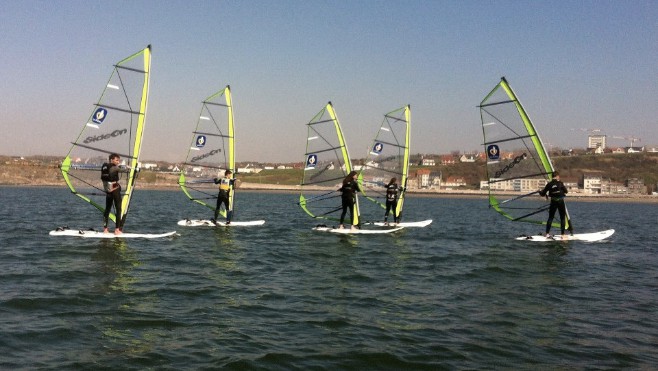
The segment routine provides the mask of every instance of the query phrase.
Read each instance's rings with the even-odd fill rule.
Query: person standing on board
[[[343,193],[341,198],[342,202],[342,211],[340,219],[340,223],[339,228],[342,229],[344,228],[343,222],[348,209],[349,209],[350,213],[350,221],[352,225],[351,229],[356,229],[356,226],[352,223],[354,223],[354,207],[356,200],[356,193],[361,191],[356,180],[357,176],[357,171],[351,171],[344,179],[342,183],[342,187],[338,190]]]
[[[119,169],[120,157],[118,154],[113,153],[109,155],[109,162],[102,165],[101,170],[101,179],[103,182],[104,191],[106,192],[106,202],[103,221],[104,223],[104,233],[109,233],[108,230],[109,215],[114,203],[115,213],[115,227],[114,234],[117,235],[122,233],[121,201],[121,186],[119,182],[120,177],[119,174],[121,170]]]
[[[546,225],[546,237],[550,237],[550,233],[551,225],[555,215],[556,209],[559,213],[561,224],[561,233],[563,237],[565,234],[566,208],[564,198],[568,191],[565,185],[560,180],[560,176],[558,171],[554,171],[552,175],[552,180],[546,184],[546,186],[538,193],[543,197],[550,198],[549,216]],[[568,230],[572,232],[570,225]]]
[[[386,186],[386,210],[384,219],[384,223],[387,225],[388,224],[387,219],[388,219],[389,211],[393,210],[394,223],[399,223],[399,215],[397,215],[397,205],[399,197],[399,192],[404,188],[398,187],[397,180],[394,176]]]
[[[219,190],[216,207],[213,220],[212,218],[213,223],[216,223],[217,217],[218,217],[221,205],[223,204],[225,209],[226,215],[226,225],[230,225],[232,214],[232,212],[229,208],[230,196],[231,188],[235,183],[235,179],[232,178],[232,173],[230,170],[226,170],[223,178],[214,178],[214,183],[219,185]]]

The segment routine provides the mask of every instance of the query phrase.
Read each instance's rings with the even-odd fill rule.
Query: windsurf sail
[[[401,217],[404,203],[409,171],[409,158],[411,113],[410,104],[396,110],[386,113],[361,170],[359,177],[362,192],[366,198],[385,209],[386,205],[386,187],[392,178],[396,178],[400,190],[395,214]]]
[[[111,220],[116,221],[118,217],[125,222],[139,170],[138,163],[142,144],[147,108],[151,63],[151,45],[144,49],[116,63],[109,79],[103,90],[99,100],[95,103],[90,115],[60,166],[62,175],[71,192],[104,213],[106,194],[100,177],[102,164],[108,162],[109,154],[116,153],[122,158],[121,167],[123,171],[120,178],[122,202],[121,215],[110,214]]]
[[[186,158],[181,170],[179,178],[179,186],[189,199],[214,211],[217,207],[218,187],[214,182],[214,178],[223,178],[226,170],[231,170],[233,179],[236,173],[235,162],[235,143],[233,110],[230,86],[226,87],[206,98],[202,103],[201,111],[196,124]],[[233,183],[231,183],[229,191],[229,212],[233,210],[234,200]],[[220,214],[226,218],[226,210],[220,209]]]
[[[315,115],[307,125],[307,143],[304,158],[304,166],[299,204],[304,211],[312,217],[338,221],[342,210],[341,194],[339,190],[345,177],[353,170],[352,165],[339,121],[330,101],[319,113]],[[360,225],[358,196],[353,208],[353,225]]]
[[[487,158],[487,174],[489,190],[489,205],[509,220],[546,224],[549,205],[543,198],[538,196],[539,192],[552,177],[554,169],[542,140],[522,105],[504,77],[497,86],[484,98],[479,107],[481,115],[485,151]],[[571,230],[571,221],[566,212],[565,228]],[[552,225],[560,228],[559,220]]]

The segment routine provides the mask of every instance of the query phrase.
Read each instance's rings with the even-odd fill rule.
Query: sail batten
[[[547,218],[544,212],[549,208],[545,199],[540,197],[527,197],[537,194],[551,178],[554,170],[551,160],[537,131],[524,108],[505,78],[501,80],[479,105],[481,117],[485,151],[487,158],[487,176],[489,188],[489,202],[491,207],[510,220],[541,224],[545,224]],[[568,229],[570,223],[567,211],[565,224]],[[555,221],[552,226],[559,227],[560,221]]]
[[[121,215],[110,214],[110,219],[115,221],[119,218],[124,221],[128,212],[137,174],[138,162],[142,144],[149,90],[151,58],[151,50],[149,46],[115,64],[112,73],[92,111],[70,148],[60,167],[64,179],[71,192],[100,211],[105,212],[105,196],[99,170],[104,162],[108,162],[108,155],[115,153],[122,157],[120,184],[121,188]]]

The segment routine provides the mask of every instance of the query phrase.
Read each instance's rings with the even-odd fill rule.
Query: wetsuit
[[[103,223],[104,221],[104,228],[108,227],[109,216],[113,204],[115,209],[115,219],[116,229],[122,230],[123,226],[123,221],[121,215],[121,186],[119,182],[120,177],[119,176],[120,168],[112,163],[104,163],[101,168],[101,177],[106,195],[106,202]]]
[[[229,207],[231,187],[234,185],[235,179],[234,179],[224,177],[219,179],[214,179],[214,183],[219,185],[219,190],[216,207],[213,220],[217,220],[220,210],[221,205],[223,204],[225,208],[226,214],[226,223],[230,224],[231,219],[232,215],[232,211]]]
[[[395,183],[391,183],[386,186],[386,210],[384,220],[384,222],[387,222],[388,216],[390,211],[393,211],[394,220],[395,224],[399,222],[399,217],[397,214],[397,206],[399,195],[398,191],[403,190]]]
[[[355,180],[351,180],[348,182],[343,184],[343,186],[339,189],[342,193],[341,199],[342,201],[342,211],[340,219],[340,223],[342,226],[346,213],[349,208],[350,214],[350,218],[351,224],[353,224],[354,218],[353,211],[355,203],[356,197],[356,192],[361,192],[357,182]]]
[[[546,226],[546,234],[549,234],[556,210],[559,211],[561,230],[561,234],[564,234],[565,230],[566,214],[566,209],[564,201],[564,197],[568,192],[562,181],[553,178],[544,188],[540,193],[541,196],[550,197],[549,217]],[[571,226],[569,226],[569,230],[571,231]]]

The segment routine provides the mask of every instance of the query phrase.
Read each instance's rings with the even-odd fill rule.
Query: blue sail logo
[[[383,148],[384,147],[382,143],[381,143],[378,142],[374,144],[372,151],[375,154],[380,154],[382,152]]]
[[[204,135],[200,135],[196,137],[196,142],[195,146],[198,148],[201,148],[205,146],[206,142],[206,136]]]
[[[98,125],[102,124],[105,119],[107,116],[107,111],[105,108],[99,107],[95,112],[92,118],[93,123],[97,124]]]
[[[306,166],[304,166],[308,169],[311,168],[315,168],[317,164],[317,155],[315,154],[310,154],[307,158],[306,162]]]
[[[500,156],[500,151],[498,146],[496,145],[489,145],[487,148],[487,155],[490,160],[499,160]]]

